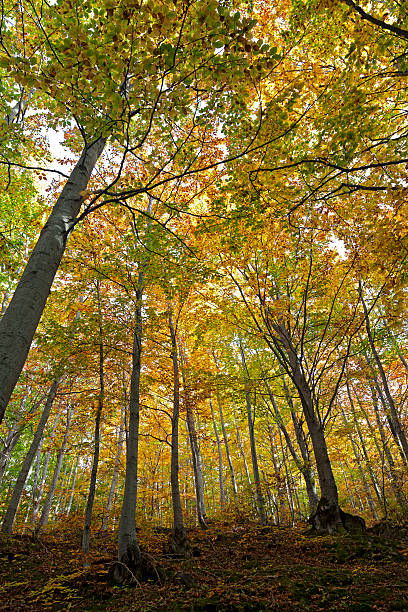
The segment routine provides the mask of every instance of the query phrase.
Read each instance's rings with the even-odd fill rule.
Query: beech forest
[[[408,10],[405,0],[0,0],[0,611],[193,611],[322,610],[362,612],[408,609]]]

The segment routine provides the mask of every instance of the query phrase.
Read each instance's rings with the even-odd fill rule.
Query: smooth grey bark
[[[236,429],[237,439],[238,444],[240,451],[241,456],[243,460],[244,466],[245,471],[249,487],[251,488],[251,484],[252,484],[245,453],[242,442],[238,425],[236,418],[236,415],[234,410],[234,421]]]
[[[297,390],[303,409],[314,452],[319,480],[321,497],[327,500],[329,505],[334,508],[334,523],[328,528],[335,530],[337,525],[342,526],[338,504],[338,492],[328,452],[323,425],[315,409],[311,390],[303,370],[299,357],[293,344],[290,335],[283,324],[275,324],[274,328],[277,335],[274,339],[276,355],[284,362],[288,374]],[[282,350],[286,353],[287,359],[283,360]]]
[[[373,468],[371,459],[368,454],[363,434],[360,425],[356,409],[351,392],[351,391],[348,379],[346,382],[346,387],[350,405],[353,418],[353,423],[356,430],[359,442],[359,448],[361,451],[366,465],[373,489],[375,493],[380,506],[381,508],[383,503],[379,484]],[[377,448],[377,450],[380,451],[377,441],[374,431],[373,431],[371,423],[365,410],[362,411],[367,422]],[[379,452],[381,458],[383,453]],[[359,399],[356,395],[358,403]]]
[[[118,561],[133,571],[141,562],[141,554],[137,538],[135,520],[137,493],[138,453],[140,408],[140,378],[142,343],[142,309],[143,275],[139,271],[139,286],[136,292],[136,318],[133,338],[132,357],[132,367],[129,404],[128,432],[126,448],[126,463],[125,486],[119,528],[118,551]],[[123,573],[119,567],[117,581],[120,582]]]
[[[66,489],[68,482],[69,475],[68,474],[69,465],[69,461],[65,461],[60,480],[59,494],[58,495],[57,502],[53,510],[53,514],[54,518],[58,515],[60,508]]]
[[[95,418],[94,441],[94,448],[89,490],[85,512],[82,539],[82,551],[86,556],[89,552],[89,541],[93,507],[95,496],[96,484],[99,459],[101,434],[100,427],[101,418],[104,404],[104,390],[105,386],[104,379],[104,346],[102,320],[102,314],[100,294],[100,282],[98,278],[96,281],[96,288],[98,312],[99,340],[99,391],[96,415]],[[87,559],[85,559],[85,564],[88,564]]]
[[[38,483],[36,494],[32,509],[31,521],[33,525],[36,522],[40,508],[40,504],[47,476],[48,471],[48,467],[51,456],[51,445],[54,439],[55,434],[58,422],[60,417],[60,413],[58,412],[55,417],[50,434],[49,441],[49,448],[45,455],[41,476],[41,477]]]
[[[302,459],[299,456],[295,449],[282,417],[274,396],[267,381],[264,380],[267,391],[273,407],[275,420],[280,430],[284,435],[286,444],[294,460],[296,465],[304,479],[309,503],[309,514],[311,514],[316,510],[318,499],[312,469],[310,463],[310,459],[307,447],[303,436],[300,427],[293,405],[290,400],[289,405],[291,411],[292,421],[294,425],[297,441],[301,451]]]
[[[222,404],[218,385],[217,383],[216,389],[216,393],[217,403],[220,415],[220,419],[223,437],[224,443],[229,469],[232,487],[234,499],[236,500],[237,496],[237,486],[236,482],[235,471],[233,465],[230,451],[228,438],[226,430],[224,417]]]
[[[4,441],[3,449],[0,453],[0,483],[1,483],[7,467],[7,465],[13,450],[17,443],[23,431],[23,428],[14,428],[9,431]]]
[[[180,360],[184,394],[183,395],[186,414],[186,419],[191,451],[196,495],[197,511],[197,516],[199,523],[204,529],[207,528],[207,520],[204,493],[204,482],[201,455],[198,442],[197,434],[193,412],[193,408],[191,394],[185,370],[185,358],[179,341],[179,348]]]
[[[55,380],[52,384],[41,416],[30,447],[24,460],[15,484],[13,491],[5,516],[2,526],[2,533],[11,534],[15,517],[20,499],[32,464],[42,439],[44,431],[57,391],[59,384],[59,380]]]
[[[373,401],[373,405],[378,429],[380,434],[383,452],[387,460],[390,480],[392,489],[394,493],[396,501],[405,515],[408,515],[408,505],[402,489],[401,483],[398,477],[394,459],[390,450],[379,411],[378,404],[375,397],[375,394],[372,389]],[[384,509],[386,512],[385,503],[385,498],[384,501]]]
[[[105,146],[105,139],[100,138],[84,150],[65,185],[38,239],[6,311],[0,321],[0,422],[2,421],[7,406],[27,357],[33,338],[47,301],[54,278],[65,250],[69,234],[82,206],[83,200],[81,193],[86,189],[93,169]]]
[[[408,440],[402,428],[393,397],[390,390],[385,372],[375,344],[374,338],[371,329],[368,310],[363,295],[362,284],[360,279],[359,284],[359,293],[363,308],[365,318],[366,330],[367,335],[373,356],[379,372],[389,408],[390,414],[390,419],[402,450],[406,465],[408,466]]]
[[[282,374],[282,378],[285,395],[285,397],[291,412],[291,416],[296,438],[301,455],[303,463],[301,470],[302,475],[305,481],[309,505],[309,511],[311,515],[316,510],[318,502],[318,497],[316,487],[314,472],[312,466],[312,462],[310,453],[306,438],[302,427],[297,416],[295,407],[285,379],[285,374],[281,364],[279,364]]]
[[[248,370],[242,344],[241,338],[240,337],[239,342],[244,382],[244,388],[247,411],[247,415],[250,443],[252,464],[256,499],[259,518],[262,524],[266,524],[267,521],[264,498],[262,493],[259,470],[257,453],[256,450],[255,433],[254,429],[255,421],[253,414],[250,394],[248,374]]]
[[[70,467],[69,472],[67,475],[63,489],[61,492],[59,501],[56,509],[55,514],[58,514],[58,510],[66,516],[66,509],[68,496],[70,495],[71,485],[73,477],[77,478],[74,476],[79,460],[78,462],[79,455],[77,455],[76,461],[72,461]],[[67,461],[66,466],[68,470],[68,463]]]
[[[277,501],[275,503],[277,522],[279,525],[283,523],[283,518],[285,514],[285,503],[286,501],[284,489],[284,479],[281,475],[281,469],[277,451],[275,444],[272,426],[268,419],[267,424],[269,438],[270,450],[275,477],[277,496]]]
[[[365,409],[361,399],[355,388],[353,388],[354,393],[360,410],[364,416],[366,422],[370,433],[370,439],[373,440],[377,450],[378,456],[381,460],[383,457],[383,452],[381,446],[377,437],[377,431],[374,427],[366,410]],[[370,383],[370,388],[372,400],[372,403],[376,402],[377,400],[374,387]],[[357,431],[359,431],[358,419],[355,419],[356,427]],[[360,442],[363,438],[361,435]],[[364,447],[364,441],[363,444]]]
[[[38,498],[40,490],[39,486],[40,478],[41,454],[41,448],[43,440],[42,437],[40,444],[38,448],[35,462],[35,466],[33,482],[32,489],[32,496],[31,519],[31,523],[34,524],[34,509],[38,503]]]
[[[218,458],[219,487],[220,489],[220,502],[221,510],[224,510],[226,501],[223,473],[223,464],[222,451],[220,439],[217,428],[211,396],[209,399],[213,426],[217,446]]]
[[[80,457],[79,453],[78,455],[75,464],[74,470],[73,472],[72,481],[70,489],[70,493],[67,505],[65,511],[65,516],[68,517],[70,513],[72,505],[75,489],[76,480],[77,476],[78,468]]]
[[[170,545],[171,550],[176,554],[185,557],[191,557],[191,547],[189,542],[184,524],[180,492],[179,475],[179,441],[178,437],[179,431],[180,397],[180,382],[177,345],[176,335],[174,326],[171,306],[169,303],[168,312],[168,320],[170,336],[171,340],[173,372],[173,403],[171,443],[171,490],[173,513],[173,530]]]
[[[341,469],[343,476],[345,482],[346,488],[351,505],[352,506],[355,511],[356,509],[356,505],[348,483],[348,479],[347,478],[346,473],[343,466],[342,465]]]
[[[35,530],[35,534],[38,535],[41,530],[48,522],[52,504],[63,462],[65,454],[73,412],[73,407],[71,404],[67,410],[66,426],[65,429],[62,444],[57,454],[56,463],[48,492],[46,497],[44,503],[40,518]]]
[[[30,101],[35,92],[35,88],[31,88],[27,94],[24,88],[20,85],[20,97],[18,101],[13,105],[8,113],[5,118],[5,124],[9,125],[15,122],[18,123],[23,119],[25,112]]]
[[[376,371],[369,355],[365,351],[363,354],[372,374],[372,380],[376,389],[378,397],[380,400],[387,422],[388,426],[393,438],[396,447],[398,451],[402,461],[405,465],[407,469],[408,463],[395,428],[393,420],[391,416],[388,402],[377,376],[377,371]]]
[[[364,469],[362,465],[361,458],[357,445],[351,432],[348,429],[348,435],[353,451],[354,456],[358,467],[362,483],[364,487],[369,508],[374,519],[378,519],[379,517],[375,505],[374,499],[372,495]],[[346,414],[343,408],[341,408],[341,411],[344,423],[347,429],[349,424]]]
[[[290,483],[291,479],[289,469],[287,464],[285,451],[283,443],[281,428],[278,428],[279,437],[282,456],[282,460],[285,472],[285,485],[287,496],[289,508],[291,516],[291,524],[293,527],[295,520],[295,515],[293,498]]]
[[[357,432],[361,448],[370,477],[371,482],[380,506],[381,508],[383,505],[382,494],[378,480],[373,467],[372,461],[368,454],[363,434],[359,422],[349,386],[347,380],[348,391],[355,427]],[[374,442],[380,459],[383,460],[383,453],[378,442],[376,434],[368,415],[361,403],[359,396],[355,393],[356,398],[360,409],[363,414],[368,426],[370,432],[371,438]]]
[[[124,439],[125,439],[125,410],[124,405],[122,405],[121,412],[121,419],[118,434],[116,454],[115,459],[113,473],[106,506],[103,517],[101,531],[104,532],[108,530],[110,517],[112,509],[114,496],[118,480]]]
[[[137,280],[135,312],[135,324],[133,336],[132,355],[132,367],[130,387],[128,426],[128,433],[126,443],[126,465],[125,482],[118,536],[118,563],[113,567],[112,574],[113,579],[119,584],[132,580],[132,575],[140,575],[142,557],[137,538],[136,527],[137,482],[138,474],[138,454],[140,411],[140,389],[143,324],[143,294],[145,282],[145,264],[139,264],[139,270]],[[147,212],[150,216],[153,203],[153,199],[149,197]],[[148,222],[146,234],[151,226]]]

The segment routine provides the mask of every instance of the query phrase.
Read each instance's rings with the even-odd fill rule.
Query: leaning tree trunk
[[[361,461],[361,458],[357,443],[354,439],[353,435],[349,429],[349,423],[345,412],[343,408],[341,408],[341,411],[344,423],[348,432],[348,437],[350,441],[353,451],[354,456],[359,470],[361,479],[365,490],[367,502],[369,506],[372,515],[375,520],[378,520],[379,517],[376,509],[375,504],[367,478]]]
[[[286,444],[294,460],[297,467],[301,473],[304,479],[309,503],[309,514],[312,514],[316,509],[318,501],[313,474],[307,449],[291,400],[288,402],[291,410],[291,414],[299,447],[302,455],[302,461],[300,458],[293,445],[286,427],[283,422],[279,409],[274,396],[266,380],[265,383],[274,411],[274,415],[278,426],[282,432],[285,438]]]
[[[363,454],[373,488],[375,492],[380,507],[383,507],[383,502],[380,487],[375,473],[373,468],[371,459],[368,455],[367,449],[356,412],[356,410],[348,381],[346,381],[346,385],[351,409],[353,416],[353,421],[360,443],[360,447]],[[363,413],[376,446],[380,459],[382,458],[383,454],[376,438],[372,425],[366,412],[361,404],[358,396],[356,395],[357,400],[359,404],[360,409]]]
[[[173,512],[173,530],[170,542],[170,548],[173,553],[187,558],[191,557],[191,548],[184,525],[179,482],[179,450],[178,433],[180,406],[180,384],[176,336],[172,316],[172,312],[169,304],[168,315],[169,329],[170,333],[172,350],[173,374],[173,406],[172,423],[171,446],[171,488]]]
[[[27,413],[23,414],[26,403],[26,397],[21,401],[19,408],[15,416],[16,421],[13,427],[9,431],[4,441],[4,445],[2,451],[0,451],[0,485],[7,467],[7,465],[13,450],[20,438],[27,425],[27,416],[34,414],[42,403],[47,394],[45,394],[30,407]]]
[[[377,350],[375,344],[371,328],[367,307],[363,297],[362,284],[360,279],[359,284],[359,293],[364,312],[367,336],[368,338],[372,353],[380,374],[383,387],[389,408],[390,414],[390,419],[400,445],[406,466],[408,466],[408,441],[404,431],[402,428],[393,397],[390,390],[386,374]]]
[[[7,465],[13,450],[17,443],[23,431],[23,426],[18,428],[14,428],[9,431],[5,439],[2,451],[0,451],[0,485],[6,471]]]
[[[43,438],[42,438],[39,445],[36,456],[35,465],[34,475],[32,487],[32,498],[31,519],[31,523],[34,524],[33,518],[34,510],[38,503],[38,499],[40,491],[40,476],[41,454],[41,449]]]
[[[52,384],[38,425],[28,452],[24,460],[11,497],[2,526],[3,533],[11,534],[15,517],[20,499],[23,490],[33,461],[41,442],[46,424],[50,414],[51,408],[57,392],[59,380],[55,380]]]
[[[311,389],[305,375],[299,358],[288,331],[283,323],[273,325],[277,336],[273,336],[274,352],[282,365],[286,370],[298,392],[310,436],[315,457],[321,496],[315,512],[310,516],[309,520],[313,529],[323,533],[332,533],[346,529],[350,531],[360,531],[366,529],[363,519],[349,515],[341,510],[339,504],[337,487],[332,468],[324,432],[324,426],[315,408]]]
[[[41,317],[56,273],[64,253],[68,237],[83,202],[81,192],[86,189],[93,169],[105,146],[105,139],[100,138],[84,150],[65,185],[40,235],[6,311],[0,321],[0,421],[1,423],[10,398],[25,362],[36,330]]]
[[[293,401],[286,382],[283,368],[280,366],[283,377],[283,384],[285,393],[285,397],[291,412],[291,416],[294,428],[296,439],[299,447],[303,462],[301,470],[303,477],[305,481],[309,505],[309,514],[312,514],[316,510],[318,502],[314,473],[311,463],[310,453],[303,429],[298,419]]]
[[[390,479],[395,498],[403,513],[406,517],[408,514],[408,505],[403,490],[401,481],[399,478],[398,471],[396,468],[395,462],[388,444],[386,433],[385,433],[378,406],[375,396],[375,393],[372,389],[373,401],[373,405],[378,429],[380,433],[383,452],[387,460]]]

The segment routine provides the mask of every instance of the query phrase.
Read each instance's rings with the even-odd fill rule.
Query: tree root
[[[349,533],[356,534],[360,534],[366,532],[366,527],[364,519],[357,515],[353,515],[345,512],[338,505],[331,502],[323,496],[319,501],[316,511],[309,517],[308,522],[312,527],[307,533],[308,535],[319,534]]]
[[[170,536],[168,544],[168,551],[172,554],[178,557],[189,559],[192,557],[192,549],[185,529],[175,528]]]
[[[137,558],[130,559],[125,557],[112,563],[109,572],[109,580],[116,585],[121,586],[129,585],[130,586],[140,586],[141,582],[150,581],[162,584],[165,580],[165,573],[162,567],[154,561],[153,557],[144,552],[141,552]]]

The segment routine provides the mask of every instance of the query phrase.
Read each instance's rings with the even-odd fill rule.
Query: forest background
[[[262,524],[292,525],[308,519],[316,532],[360,531],[380,518],[405,519],[407,514],[407,329],[404,315],[407,297],[407,129],[406,80],[408,69],[406,2],[301,1],[257,2],[129,2],[120,6],[108,0],[36,2],[1,3],[0,44],[1,319],[0,323],[1,431],[0,468],[3,533],[39,531],[69,519],[83,522],[82,549],[88,563],[92,534],[118,529],[118,560],[110,576],[121,585],[152,571],[138,544],[136,524],[170,527],[172,553],[190,558],[192,553],[186,527],[224,517],[257,517]],[[55,135],[62,137],[66,155],[55,154]]]

